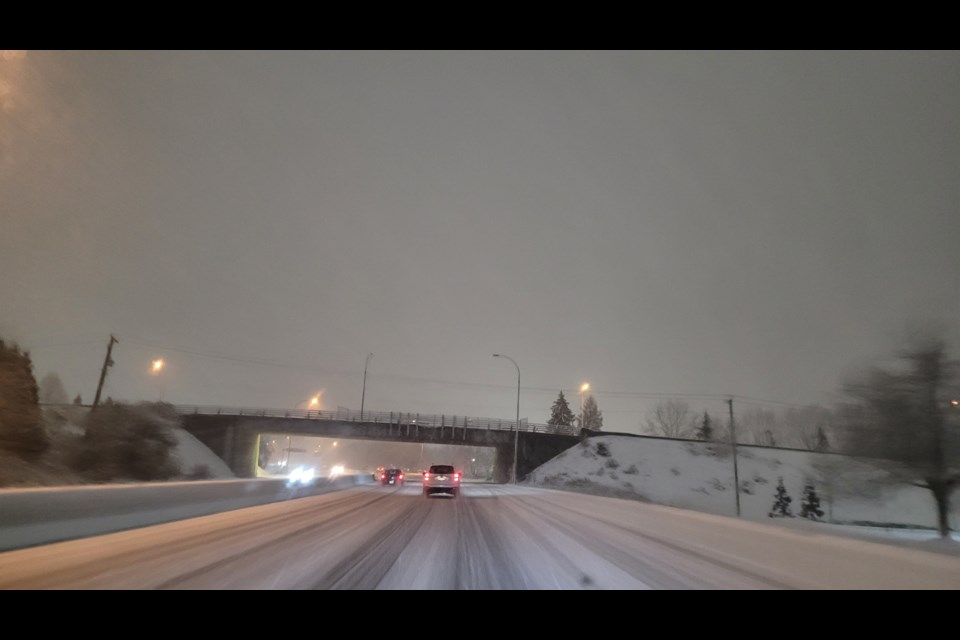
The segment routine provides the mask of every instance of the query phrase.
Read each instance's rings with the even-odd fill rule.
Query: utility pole
[[[736,512],[738,518],[741,514],[741,510],[739,488],[738,463],[737,454],[737,444],[733,408],[733,399],[732,397],[727,400],[729,407],[729,412],[731,436],[733,457],[735,485],[736,507]]]
[[[119,341],[111,334],[105,359],[102,368],[97,389],[91,410],[95,410],[98,405],[105,380],[108,367],[112,366],[114,363],[111,358],[112,346]]]

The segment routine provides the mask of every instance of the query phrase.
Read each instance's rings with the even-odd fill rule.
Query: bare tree
[[[743,441],[746,434],[750,434],[753,443],[764,446],[774,446],[778,444],[785,445],[784,438],[780,437],[782,429],[782,423],[774,411],[757,407],[753,407],[745,411],[737,420],[737,427],[738,433],[743,433],[738,437]]]
[[[830,438],[833,428],[833,416],[831,410],[815,405],[809,405],[801,408],[790,408],[784,414],[783,420],[791,437],[791,441],[806,449],[813,451],[825,451],[829,448]]]
[[[652,433],[668,437],[679,438],[685,437],[697,428],[697,417],[686,402],[678,400],[660,401],[649,414],[646,420],[646,427]]]
[[[952,404],[948,390],[955,389],[957,364],[949,359],[945,343],[940,337],[917,340],[901,352],[896,366],[883,368],[875,367],[856,380],[847,384],[844,390],[849,399],[841,408],[842,421],[847,447],[852,453],[882,460],[877,462],[898,480],[930,490],[936,503],[940,536],[949,537],[949,504],[951,494],[960,481],[960,417]]]

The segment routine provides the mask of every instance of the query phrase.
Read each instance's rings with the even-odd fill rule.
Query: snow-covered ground
[[[196,470],[205,467],[207,472],[205,476],[210,479],[224,479],[235,478],[234,474],[222,459],[215,454],[205,445],[190,433],[179,427],[170,427],[170,433],[178,440],[173,454],[178,461],[183,475],[188,476]]]
[[[806,484],[812,484],[820,500],[823,522],[844,525],[845,532],[867,536],[895,536],[904,540],[924,541],[935,538],[936,511],[930,491],[894,483],[882,472],[862,461],[832,454],[742,446],[738,448],[741,516],[752,520],[792,524],[801,518],[769,518],[779,480],[783,478],[793,515],[799,517]],[[525,482],[532,485],[626,498],[723,515],[736,515],[736,504],[733,459],[729,445],[652,438],[620,436],[603,436],[588,439],[553,458],[530,474]],[[950,524],[954,532],[960,528],[960,499],[954,496]],[[803,520],[818,528],[819,523]]]
[[[0,553],[0,589],[413,589],[436,590],[469,589],[960,589],[960,558],[825,535],[657,505],[513,485],[468,485],[458,499],[425,499],[416,485],[402,488],[368,486],[240,509],[101,536]]]

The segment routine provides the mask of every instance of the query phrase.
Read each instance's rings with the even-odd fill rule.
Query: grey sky
[[[91,400],[109,332],[120,338],[107,392],[114,396],[229,405],[290,407],[323,387],[328,405],[358,408],[364,355],[372,351],[367,408],[511,417],[516,371],[491,353],[507,353],[521,364],[524,387],[573,389],[590,380],[609,429],[631,431],[652,401],[604,395],[605,391],[734,394],[798,403],[826,402],[849,367],[890,350],[899,331],[916,320],[944,323],[957,345],[960,283],[960,55],[956,52],[534,52],[32,53],[0,57],[0,334],[33,349],[37,374],[59,371],[69,392]],[[556,392],[524,391],[521,414],[542,422]],[[143,343],[298,365],[310,371],[204,358]],[[170,364],[162,382],[147,375],[149,360],[161,354]]]

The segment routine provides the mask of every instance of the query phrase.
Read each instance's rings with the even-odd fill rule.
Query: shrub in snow
[[[607,444],[603,442],[598,442],[596,445],[596,453],[603,457],[608,457],[611,455]]]
[[[612,458],[609,458],[606,463],[606,467],[610,468],[611,469],[615,469],[619,467],[620,465],[616,459]]]
[[[145,481],[170,479],[180,473],[179,465],[172,455],[177,440],[171,435],[166,422],[161,416],[163,412],[149,405],[130,407],[118,404],[102,406],[87,415],[84,423],[85,433],[74,456],[73,467],[93,481],[102,482],[127,479]]]
[[[825,514],[820,508],[820,499],[815,490],[813,484],[807,484],[804,489],[804,496],[801,505],[801,517],[814,520],[818,520]]]
[[[631,464],[629,468],[624,472],[627,474],[638,474],[639,472],[638,468],[637,468],[636,464]]]
[[[788,495],[785,487],[783,483],[783,478],[780,476],[776,492],[774,505],[769,513],[769,517],[793,517],[790,505],[792,498]]]

